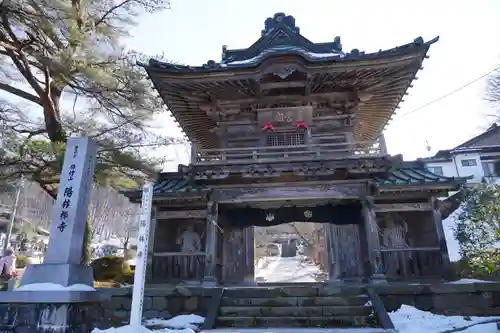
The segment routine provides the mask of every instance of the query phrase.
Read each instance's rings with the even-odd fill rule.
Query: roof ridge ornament
[[[286,15],[284,12],[280,12],[273,15],[273,17],[269,17],[265,20],[264,24],[265,26],[261,33],[262,36],[267,35],[276,29],[281,26],[285,26],[293,32],[299,35],[300,31],[300,28],[296,26],[294,17],[290,15]]]

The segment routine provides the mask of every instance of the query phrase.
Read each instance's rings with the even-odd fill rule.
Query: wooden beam
[[[341,100],[346,101],[357,101],[357,93],[350,91],[336,91],[332,92],[311,94],[307,97],[303,95],[290,95],[270,96],[266,96],[259,99],[253,98],[248,98],[224,100],[218,100],[217,104],[220,108],[226,105],[236,105],[258,103],[288,102],[293,101],[300,101],[302,102],[318,100],[328,100],[337,101]],[[211,102],[208,106],[209,108],[215,105]]]
[[[392,204],[375,204],[374,206],[375,212],[391,212],[412,211],[431,211],[432,209],[431,205],[428,203],[396,203]]]
[[[293,81],[275,82],[261,83],[260,86],[261,90],[266,90],[284,88],[301,87],[305,87],[308,83],[308,81],[303,80],[305,81]]]
[[[207,214],[207,210],[178,210],[174,211],[158,211],[155,217],[157,220],[162,219],[202,219],[206,218]]]
[[[206,253],[204,252],[155,252],[151,255],[158,257],[164,257],[181,256],[185,256],[183,257],[190,256],[202,256],[202,257],[206,256]]]
[[[289,185],[285,187],[273,186],[262,187],[254,186],[240,186],[236,188],[214,188],[212,199],[220,203],[242,203],[260,201],[275,201],[296,200],[319,199],[332,199],[337,198],[344,199],[351,198],[356,199],[367,195],[371,195],[371,187],[366,183],[326,183],[314,187],[301,185]]]

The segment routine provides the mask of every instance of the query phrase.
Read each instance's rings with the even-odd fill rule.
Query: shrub
[[[86,220],[85,226],[84,237],[82,245],[82,252],[81,263],[87,265],[90,263],[92,250],[92,229],[90,217],[87,217]]]
[[[126,284],[133,284],[134,282],[134,276],[135,272],[131,270],[132,271],[127,272],[123,274],[121,280],[119,282]]]
[[[94,279],[96,281],[107,281],[126,282],[122,280],[129,278],[128,276],[132,271],[130,267],[125,258],[116,256],[104,256],[106,257],[99,258],[95,260],[90,264],[93,269]]]
[[[29,258],[23,255],[17,255],[16,258],[16,268],[24,268],[30,263]]]

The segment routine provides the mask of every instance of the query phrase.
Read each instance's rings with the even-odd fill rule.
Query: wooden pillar
[[[196,144],[193,142],[191,142],[191,149],[190,158],[191,164],[195,164],[197,161],[197,151]]]
[[[254,227],[250,226],[245,228],[243,234],[245,246],[245,251],[246,273],[244,279],[245,284],[254,284],[255,280],[255,274],[254,267],[255,269],[254,250],[255,246],[254,241]]]
[[[330,282],[338,283],[342,283],[340,276],[340,270],[339,249],[338,247],[339,243],[338,238],[338,234],[334,226],[328,222],[324,227],[325,236],[327,253],[328,265],[329,266],[324,269],[328,269],[329,279]]]
[[[378,141],[379,141],[379,146],[380,152],[382,155],[386,155],[388,154],[387,145],[386,143],[384,134],[381,134]]]
[[[363,213],[365,224],[365,228],[369,261],[370,261],[371,279],[373,283],[385,282],[386,278],[382,261],[381,253],[381,249],[378,226],[377,225],[376,216],[373,197],[366,197],[363,203]]]
[[[146,283],[151,283],[153,279],[153,262],[154,244],[155,238],[156,222],[156,218],[155,218],[157,210],[154,206],[152,208],[150,226],[149,233],[148,254],[147,252],[148,260],[147,258],[146,279]]]
[[[439,245],[440,251],[442,258],[444,269],[444,278],[451,278],[449,253],[448,250],[442,221],[442,217],[439,205],[439,200],[435,197],[431,197],[430,202],[432,209],[432,215],[434,222],[437,234]]]
[[[207,205],[206,232],[206,245],[205,250],[206,256],[205,265],[204,284],[212,284],[212,285],[217,283],[216,273],[217,255],[217,238],[218,206],[217,202],[209,201]]]
[[[355,140],[354,133],[352,132],[346,132],[345,135],[346,142],[348,143],[348,148],[350,149],[354,149],[355,147]],[[353,153],[353,151],[350,152]]]

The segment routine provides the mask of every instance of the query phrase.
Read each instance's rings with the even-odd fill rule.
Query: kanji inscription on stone
[[[49,245],[47,253],[44,259],[44,263],[51,264],[80,264],[81,259],[83,239],[91,189],[93,181],[92,176],[94,171],[96,151],[96,143],[87,137],[73,137],[68,139],[66,149],[57,199],[53,211]]]
[[[70,170],[68,174],[68,181],[73,181],[74,179],[76,167],[77,166],[73,164],[70,166]]]

